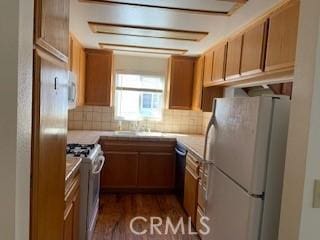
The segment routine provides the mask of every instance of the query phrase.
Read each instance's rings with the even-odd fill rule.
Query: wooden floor
[[[113,195],[107,194],[101,196],[100,211],[94,235],[94,240],[151,240],[198,240],[199,238],[195,235],[190,235],[187,233],[188,227],[188,219],[184,211],[174,195],[162,194],[119,194]],[[184,226],[186,233],[183,233],[181,229],[177,234],[170,233],[164,235],[165,223],[160,228],[162,234],[150,234],[150,220],[149,222],[150,217],[161,217],[164,223],[167,217],[170,217],[173,224],[177,223],[182,216],[184,220]],[[136,235],[130,231],[130,220],[137,216],[142,216],[148,219],[147,224],[140,220],[133,227],[138,231],[149,230],[145,235]]]

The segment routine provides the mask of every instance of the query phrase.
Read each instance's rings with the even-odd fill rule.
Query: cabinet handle
[[[57,85],[58,77],[55,77],[54,80],[54,90],[57,90]]]

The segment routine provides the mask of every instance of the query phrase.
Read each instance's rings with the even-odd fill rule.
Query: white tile
[[[88,121],[92,121],[93,119],[93,113],[91,112],[84,112],[83,115],[83,120]]]
[[[92,120],[95,121],[102,121],[102,113],[100,112],[93,112],[92,116]]]
[[[74,120],[78,121],[83,120],[83,112],[74,112],[73,115],[73,120]]]
[[[83,122],[83,129],[86,130],[91,130],[92,128],[92,122],[90,121],[87,121]]]

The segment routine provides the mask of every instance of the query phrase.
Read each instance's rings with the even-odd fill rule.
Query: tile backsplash
[[[211,117],[212,113],[210,112],[204,112],[203,115],[202,134],[205,135],[207,130],[207,127]]]
[[[70,130],[101,130],[105,131],[126,130],[132,130],[136,128],[136,122],[124,121],[119,121],[114,119],[114,107],[85,106],[83,106],[69,111],[69,119],[68,126]],[[162,121],[141,121],[138,125],[138,129],[145,130],[164,132],[166,132],[196,134],[202,134],[206,126],[204,127],[205,122],[204,118],[207,114],[202,112],[179,110],[164,110]]]

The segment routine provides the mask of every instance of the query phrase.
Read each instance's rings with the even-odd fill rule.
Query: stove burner
[[[94,149],[95,145],[93,144],[68,144],[66,149],[66,153],[72,155],[76,157],[88,157],[90,153],[91,150]]]

